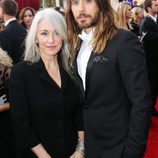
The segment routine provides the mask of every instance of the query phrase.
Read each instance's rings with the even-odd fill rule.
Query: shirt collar
[[[12,18],[10,19],[5,22],[5,26],[6,26],[12,21],[16,20],[15,16],[14,18]]]
[[[81,33],[82,34],[77,35],[81,38],[82,41],[86,42],[90,42],[93,36],[93,34],[94,30],[92,30],[88,35],[83,29]]]
[[[150,15],[152,14],[146,14],[149,16],[156,22],[157,22],[157,14],[154,16]]]

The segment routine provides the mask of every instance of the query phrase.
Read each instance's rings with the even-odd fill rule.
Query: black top
[[[68,158],[75,150],[77,142],[77,131],[83,130],[82,119],[82,107],[80,104],[80,96],[74,82],[63,68],[61,65],[60,68],[61,80],[62,84],[60,89],[58,86],[48,74],[45,68],[44,64],[42,60],[38,62],[30,65],[27,61],[16,64],[12,71],[10,83],[10,95],[11,111],[13,120],[13,124],[17,146],[17,147],[21,152],[21,157],[31,158],[35,157],[30,149],[40,143],[41,143],[50,155],[55,158]]]
[[[5,94],[6,95],[6,99],[5,102],[8,102],[9,97],[8,96],[8,85],[11,69],[11,68],[3,66],[4,65],[0,65],[0,97]]]
[[[130,22],[132,28],[130,30],[134,33],[139,37],[140,36],[139,29],[140,25],[138,24],[133,20]]]
[[[5,158],[11,158],[9,157],[15,158],[15,147],[13,134],[10,115],[10,110],[8,110],[0,112],[0,127],[0,155]],[[9,101],[8,90],[8,85],[10,76],[11,68],[8,67],[3,65],[0,65],[0,96],[1,98],[4,94],[6,96],[4,97],[3,98],[3,102],[0,103],[2,104]]]

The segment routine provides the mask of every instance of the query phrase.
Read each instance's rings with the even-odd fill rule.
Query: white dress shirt
[[[157,14],[154,16],[150,15],[152,14],[146,14],[149,16],[156,22],[157,22]]]
[[[83,31],[81,32],[83,33],[78,35],[82,40],[81,48],[80,48],[77,58],[77,62],[78,72],[82,80],[84,89],[85,91],[86,85],[86,70],[88,61],[90,56],[93,49],[90,43],[91,40],[93,35],[92,31],[88,34]]]
[[[10,19],[5,22],[5,26],[6,26],[12,21],[16,20],[16,18],[12,18]]]

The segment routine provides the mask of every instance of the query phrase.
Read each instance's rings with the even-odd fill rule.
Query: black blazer
[[[27,32],[25,28],[19,24],[18,24],[17,20],[13,20],[15,21],[11,21],[1,33],[0,31],[0,47],[2,47],[2,49],[3,49],[8,52],[8,53],[12,59],[14,64],[20,61],[24,50],[24,42]]]
[[[155,22],[150,16],[146,16],[142,21],[140,27],[140,33],[142,34],[143,32],[146,33],[146,34],[143,39],[143,44],[146,54],[146,58],[148,66],[158,69],[158,43],[157,45],[158,41],[158,23]]]
[[[156,102],[157,97],[158,93],[158,23],[155,22],[150,16],[146,16],[143,20],[140,26],[140,33],[145,32],[146,34],[143,39],[143,44],[146,55],[147,68],[148,70],[149,77],[151,88],[153,100],[154,105]],[[158,111],[156,115],[158,116]]]
[[[139,38],[140,34],[139,31],[139,26],[140,28],[139,24],[138,24],[133,20],[129,23],[131,24],[131,28],[130,31],[131,31],[137,35]]]
[[[123,30],[119,30],[116,37],[108,41],[107,46],[102,53],[98,55],[93,52],[92,53],[88,62],[86,74],[86,88],[84,96],[84,120],[85,144],[86,158],[138,158],[142,157],[144,150],[147,137],[148,128],[151,111],[151,107],[150,90],[147,75],[144,56],[145,56],[142,46],[137,37],[131,32]]]
[[[48,74],[41,59],[38,63],[30,64],[27,62],[23,62],[15,65],[12,71],[10,82],[10,95],[11,111],[16,142],[17,148],[21,152],[19,158],[31,158],[35,157],[30,149],[39,143],[43,143],[42,144],[50,155],[55,158],[68,158],[75,150],[76,145],[78,136],[77,133],[78,131],[83,130],[82,120],[82,107],[80,104],[80,99],[78,91],[74,82],[62,67],[60,65],[60,69],[62,85],[60,89],[57,85]]]

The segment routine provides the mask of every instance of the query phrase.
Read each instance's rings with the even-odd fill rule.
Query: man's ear
[[[151,7],[147,7],[147,8],[148,13],[151,9]]]

